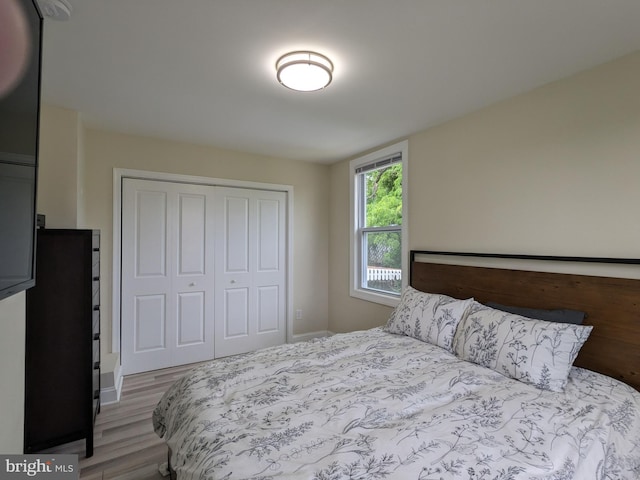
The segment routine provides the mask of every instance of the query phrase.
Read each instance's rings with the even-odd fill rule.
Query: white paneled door
[[[213,358],[213,316],[214,284],[212,242],[213,236],[213,222],[209,220],[213,209],[213,192],[206,186],[133,179],[124,179],[123,187],[122,238],[122,292],[121,296],[122,332],[122,370],[128,374],[205,360]]]
[[[124,178],[122,193],[121,361],[124,375],[211,359],[285,342],[286,336],[286,234],[286,193],[279,192]]]
[[[218,187],[215,195],[216,223],[220,233],[215,238],[216,287],[215,294],[215,341],[216,357],[241,353],[284,343],[286,338],[286,246],[285,242],[286,216],[286,193],[269,191]]]

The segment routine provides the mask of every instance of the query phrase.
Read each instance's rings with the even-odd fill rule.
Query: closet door
[[[129,374],[206,360],[214,358],[214,322],[213,216],[214,187],[208,186],[134,179],[123,179],[121,308],[122,336],[121,352],[123,373]]]
[[[286,337],[286,193],[279,192],[234,188],[216,187],[215,199],[216,219],[215,252],[215,343],[216,357],[242,353],[269,346],[285,343]]]

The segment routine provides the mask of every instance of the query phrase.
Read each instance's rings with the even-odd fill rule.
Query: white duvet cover
[[[158,404],[153,416],[155,431],[165,439],[172,453],[171,463],[180,480],[207,479],[312,479],[316,480],[369,479],[435,480],[444,479],[485,480],[535,479],[556,480],[640,480],[640,393],[614,379],[573,367],[564,393],[543,391],[455,357],[443,349],[408,337],[389,334],[379,328],[307,342],[282,346],[218,360],[199,367],[173,385]]]

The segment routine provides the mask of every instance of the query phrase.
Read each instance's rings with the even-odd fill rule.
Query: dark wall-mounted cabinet
[[[25,404],[25,453],[32,453],[75,440],[86,439],[86,456],[93,455],[93,425],[100,406],[100,262],[100,232],[93,230],[41,229],[37,233],[36,268],[36,286],[27,291],[27,300]]]

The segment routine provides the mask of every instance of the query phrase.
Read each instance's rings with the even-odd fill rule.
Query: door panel
[[[258,315],[257,324],[257,333],[267,333],[276,332],[279,327],[279,320],[280,316],[279,305],[279,288],[276,284],[275,286],[258,287],[258,300],[257,311]]]
[[[181,347],[190,345],[201,344],[205,342],[204,331],[205,333],[205,292],[192,292],[188,293],[182,293],[178,295],[178,337],[177,346]]]
[[[135,348],[134,353],[140,353],[147,351],[162,349],[166,347],[165,327],[166,321],[165,295],[140,295],[135,298],[136,307],[135,309],[134,328],[135,338],[134,342]]]
[[[224,209],[221,221],[217,220],[218,224],[223,226],[224,238],[224,248],[227,254],[223,257],[226,273],[249,273],[249,202],[247,198],[241,198],[225,196],[223,200],[224,204]]]
[[[166,223],[167,217],[167,196],[165,192],[142,191],[135,191],[135,204],[137,208],[136,219],[140,222],[136,226],[135,236],[136,256],[136,277],[166,277],[166,237],[167,227]]]
[[[178,275],[201,275],[205,274],[206,247],[206,196],[202,195],[197,196],[189,195],[179,195],[179,224],[178,231],[179,235],[178,239],[179,243],[178,247],[179,255]]]
[[[281,243],[279,223],[281,221],[280,208],[280,202],[276,200],[269,200],[261,199],[257,201],[258,211],[258,254],[257,267],[260,272],[273,271],[278,271],[280,267],[280,243]]]
[[[224,227],[224,234],[216,238],[216,317],[225,320],[216,326],[216,358],[283,343],[286,339],[286,322],[285,293],[286,289],[285,238],[285,209],[286,193],[278,192],[218,187],[216,191],[216,224]]]
[[[214,314],[213,307],[214,293],[213,254],[208,245],[212,245],[213,233],[213,187],[146,180],[123,179],[122,274],[121,312],[122,318],[122,366],[124,374],[130,374],[210,359],[214,358]]]
[[[248,337],[249,333],[248,303],[249,299],[249,293],[247,288],[228,288],[225,292],[224,315],[224,330],[220,339],[217,338],[219,344],[229,339],[243,337]]]

